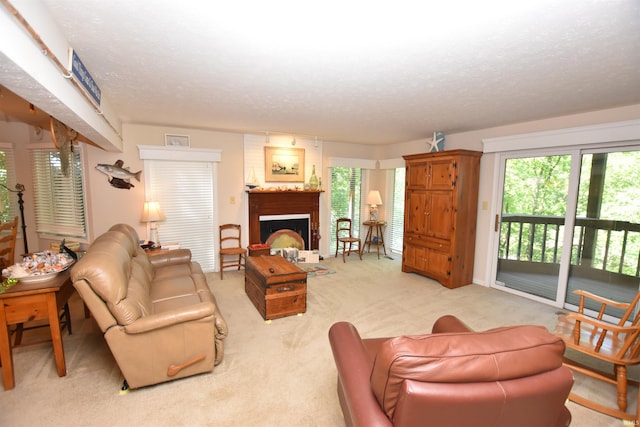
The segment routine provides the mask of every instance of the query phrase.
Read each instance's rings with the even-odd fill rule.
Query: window
[[[487,281],[496,288],[569,309],[576,309],[578,302],[572,290],[581,289],[618,301],[630,300],[638,291],[640,233],[637,203],[640,192],[637,163],[640,159],[640,121],[631,121],[550,131],[484,140],[484,152],[498,154],[495,171],[499,177],[497,203],[493,209],[496,229],[490,235],[494,266]],[[598,307],[586,307],[597,313]],[[618,316],[613,311],[605,315]]]
[[[160,244],[178,243],[181,247],[191,249],[193,260],[198,261],[205,272],[210,272],[216,270],[216,263],[219,259],[214,247],[215,209],[214,202],[216,198],[215,191],[215,164],[205,161],[145,160],[146,188],[147,200],[158,201],[167,219],[157,224]]]
[[[403,248],[404,218],[405,179],[405,173],[406,169],[403,167],[394,169],[393,202],[391,225],[391,239],[389,247],[392,252],[401,253]]]
[[[60,152],[50,149],[36,149],[31,152],[33,169],[34,194],[36,218],[36,230],[39,234],[53,237],[83,239],[87,237],[87,233],[83,179],[83,167],[80,147],[74,147],[74,151],[69,153],[69,171],[68,176],[63,176]]]
[[[204,272],[210,272],[217,268],[217,226],[217,208],[215,202],[217,198],[217,165],[221,160],[221,151],[216,149],[188,149],[139,145],[140,158],[144,161],[145,191],[146,201],[158,201],[166,219],[158,224],[159,239],[162,244],[178,243],[181,247],[191,249],[193,260],[199,262]]]
[[[329,249],[331,253],[336,246],[336,222],[338,218],[346,217],[352,219],[352,231],[355,236],[359,236],[361,196],[361,168],[331,167],[331,214],[330,237]]]
[[[0,222],[7,222],[12,221],[14,217],[18,214],[18,202],[14,192],[16,181],[15,169],[13,152],[12,148],[0,146]]]

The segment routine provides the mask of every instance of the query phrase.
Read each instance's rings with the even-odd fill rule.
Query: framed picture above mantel
[[[304,182],[305,172],[304,168],[305,162],[305,150],[301,148],[271,147],[265,147],[265,182]]]

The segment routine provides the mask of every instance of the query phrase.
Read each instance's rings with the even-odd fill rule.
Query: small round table
[[[384,242],[383,228],[387,225],[385,221],[366,221],[362,224],[368,227],[368,228],[365,240],[362,249],[362,253],[364,253],[364,249],[368,247],[368,252],[370,252],[371,245],[375,245],[377,250],[377,256],[379,260],[379,250],[381,245],[383,249],[384,255],[386,255],[386,248]]]

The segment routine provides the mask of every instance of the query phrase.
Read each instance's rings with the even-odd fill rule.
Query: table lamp
[[[367,196],[366,203],[370,205],[370,221],[375,222],[378,220],[378,211],[377,206],[382,204],[381,196],[379,190],[370,190]]]
[[[154,242],[151,247],[153,248],[157,248],[161,246],[160,244],[158,232],[156,223],[159,221],[162,221],[166,219],[160,208],[158,201],[146,201],[144,204],[141,222],[149,223],[149,240]]]

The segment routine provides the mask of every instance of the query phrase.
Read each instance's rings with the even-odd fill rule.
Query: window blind
[[[41,234],[59,237],[68,237],[80,239],[86,238],[86,219],[83,182],[83,169],[81,151],[81,147],[74,147],[74,151],[69,153],[69,176],[65,177],[62,173],[60,153],[56,150],[46,149],[35,149],[31,151],[33,170],[34,198],[36,217],[36,231]]]
[[[333,252],[336,245],[336,222],[338,218],[345,217],[352,219],[352,231],[355,236],[359,236],[360,232],[361,179],[362,173],[361,168],[331,167],[331,214],[330,235],[329,252]]]
[[[403,167],[394,169],[394,185],[391,230],[391,240],[389,246],[392,252],[402,253],[403,247],[404,219],[405,178],[405,173],[406,169]]]
[[[215,163],[195,161],[181,161],[145,160],[145,171],[148,175],[149,185],[147,192],[147,199],[158,201],[167,220],[157,223],[160,244],[179,243],[181,247],[191,249],[193,260],[200,263],[204,271],[211,272],[216,268],[217,249],[214,249],[214,215]]]

